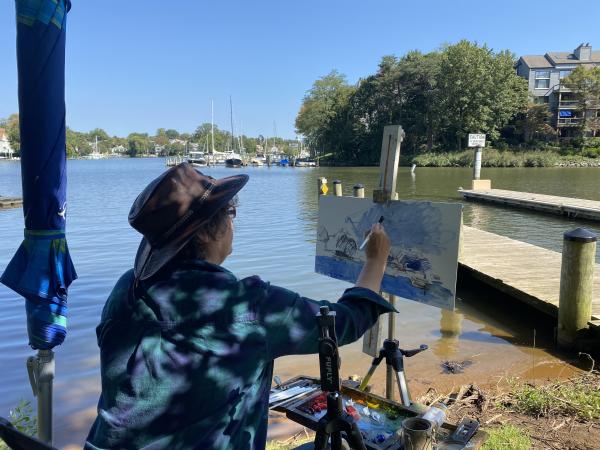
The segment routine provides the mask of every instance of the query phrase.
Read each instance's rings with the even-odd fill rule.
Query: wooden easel
[[[396,185],[401,145],[405,135],[404,131],[400,125],[389,125],[384,128],[381,151],[380,162],[380,180],[378,188],[373,191],[373,201],[376,203],[385,203],[398,199],[398,195],[396,191]],[[378,355],[383,342],[381,321],[378,319],[377,323],[369,330],[365,334],[363,338],[363,352],[373,357]],[[395,377],[392,368],[388,366],[386,373],[386,398],[393,399],[393,389]],[[389,313],[388,318],[388,339],[394,339],[395,321],[395,313]],[[389,299],[390,303],[395,307],[396,297],[390,294]]]

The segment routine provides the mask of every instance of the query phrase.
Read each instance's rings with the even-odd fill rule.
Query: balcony
[[[571,127],[580,126],[581,120],[582,119],[578,118],[572,117],[574,118],[558,118],[557,122],[557,126],[560,127]]]
[[[571,109],[575,108],[579,106],[579,101],[577,100],[565,100],[559,99],[558,109]]]

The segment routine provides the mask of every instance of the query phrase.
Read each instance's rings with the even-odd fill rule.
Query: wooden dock
[[[467,270],[477,279],[551,316],[558,317],[561,264],[562,254],[474,228],[463,226],[461,248],[460,265]],[[595,332],[600,332],[600,264],[595,264],[591,325]]]
[[[23,199],[19,198],[0,197],[0,209],[3,209],[14,208],[22,206],[22,200]]]
[[[496,203],[508,206],[561,215],[573,218],[585,219],[589,220],[600,221],[600,201],[555,196],[497,189],[481,190],[469,190],[459,189],[459,193],[467,200]]]

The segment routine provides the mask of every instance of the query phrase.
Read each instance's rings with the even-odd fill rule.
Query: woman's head
[[[221,264],[232,251],[233,236],[234,228],[233,220],[236,215],[237,197],[235,197],[224,207],[218,210],[195,234],[188,244],[180,251],[175,259],[179,261],[198,259],[202,259],[215,264]]]
[[[134,268],[136,278],[143,281],[157,273],[185,249],[192,258],[204,257],[207,261],[220,263],[231,253],[233,236],[233,224],[230,216],[234,211],[232,201],[248,180],[248,176],[241,174],[219,179],[207,176],[196,170],[188,163],[182,163],[168,170],[155,179],[138,195],[130,211],[129,223],[144,236],[137,252]],[[196,241],[190,246],[191,241]]]

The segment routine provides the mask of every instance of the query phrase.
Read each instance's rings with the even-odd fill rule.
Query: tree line
[[[151,154],[158,154],[164,156],[182,156],[195,149],[202,151],[212,148],[211,123],[203,123],[192,133],[180,132],[174,129],[158,128],[153,136],[149,133],[135,132],[131,133],[125,137],[111,136],[103,129],[97,128],[87,132],[79,132],[67,127],[66,132],[66,145],[67,157],[74,158],[87,156],[96,150],[100,153],[106,155],[121,153],[133,157]],[[253,137],[243,135],[232,138],[231,132],[223,130],[214,125],[214,150],[219,151],[232,151],[240,152],[242,146],[247,153],[254,153],[262,148],[268,150],[274,146],[284,153],[292,155],[299,151],[298,141],[276,137],[265,137],[261,135]],[[18,157],[20,148],[19,119],[18,114],[13,114],[5,119],[0,119],[0,127],[5,129],[12,149]]]
[[[331,160],[341,164],[374,164],[379,160],[381,139],[384,126],[390,124],[401,124],[406,134],[403,144],[403,153],[412,155],[440,151],[460,151],[465,147],[468,133],[485,133],[491,144],[500,148],[555,136],[555,131],[550,125],[550,112],[547,104],[535,104],[528,94],[527,81],[515,73],[515,56],[508,50],[494,51],[486,46],[463,40],[456,44],[443,46],[440,50],[428,53],[412,51],[401,57],[383,56],[376,72],[353,85],[348,83],[345,76],[335,70],[315,82],[304,98],[295,122],[297,131],[305,136],[310,147],[322,154],[331,153]],[[566,82],[578,77],[582,69],[574,71]],[[584,77],[589,78],[591,71],[586,71]]]

